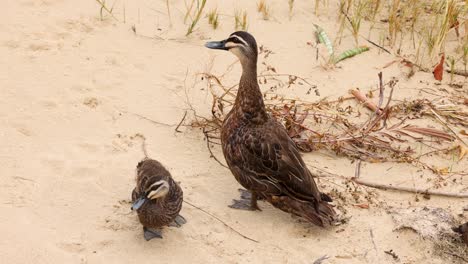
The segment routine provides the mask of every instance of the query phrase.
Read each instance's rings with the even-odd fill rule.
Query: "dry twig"
[[[407,192],[420,194],[440,196],[459,198],[468,198],[468,193],[454,193],[438,191],[420,188],[416,188],[401,186],[396,186],[390,185],[371,182],[354,177],[351,180],[356,183],[362,185],[374,188],[386,190],[391,190]]]
[[[206,214],[215,219],[231,230],[239,235],[244,238],[253,242],[258,243],[259,243],[259,241],[251,238],[245,235],[244,235],[229,225],[218,217],[208,212],[202,208],[193,204],[192,203],[185,200],[183,202],[191,206],[196,209],[201,211]]]

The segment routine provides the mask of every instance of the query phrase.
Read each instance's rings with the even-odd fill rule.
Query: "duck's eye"
[[[246,41],[240,37],[236,35],[233,35],[229,37],[228,42],[231,42],[237,44],[237,46],[243,46],[248,47],[248,45]]]

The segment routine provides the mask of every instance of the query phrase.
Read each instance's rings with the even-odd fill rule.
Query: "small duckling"
[[[187,222],[179,213],[182,207],[183,197],[183,192],[179,185],[174,181],[169,172],[165,169],[161,163],[152,159],[146,158],[139,162],[137,166],[136,186],[132,193],[132,200],[133,204],[131,209],[137,211],[139,220],[143,226],[144,238],[148,241],[154,238],[162,238],[161,231],[162,227],[167,225],[179,227]]]
[[[462,239],[468,247],[468,222],[465,223],[457,227],[452,228],[453,231],[458,233],[461,234],[462,238]]]

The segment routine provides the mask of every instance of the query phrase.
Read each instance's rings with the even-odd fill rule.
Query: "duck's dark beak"
[[[222,40],[224,41],[211,41],[206,43],[205,46],[206,47],[211,49],[215,49],[228,50],[228,48],[224,45],[226,44],[226,40]]]
[[[137,210],[148,200],[147,198],[142,196],[143,197],[141,197],[134,202],[131,208],[131,210]]]

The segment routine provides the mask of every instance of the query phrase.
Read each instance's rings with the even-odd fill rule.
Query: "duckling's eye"
[[[161,181],[160,181],[153,183],[148,189],[147,187],[146,194],[150,194],[149,193],[158,189],[165,183]]]

